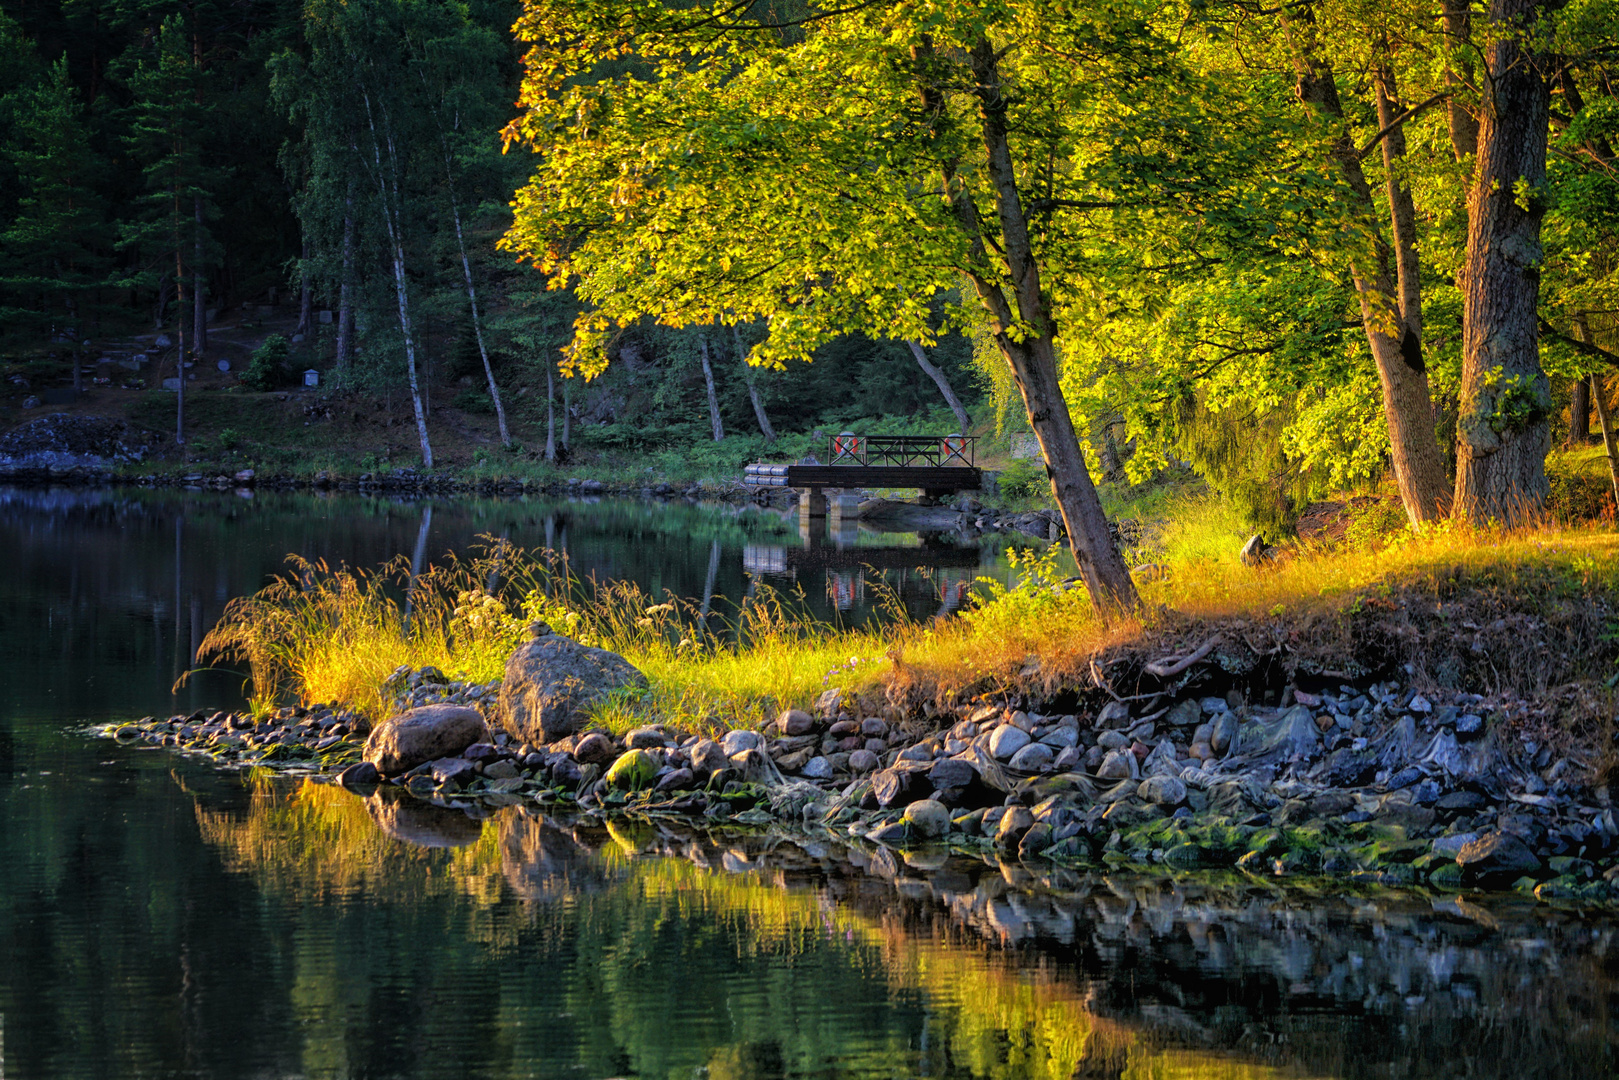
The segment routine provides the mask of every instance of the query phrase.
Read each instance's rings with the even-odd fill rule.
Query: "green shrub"
[[[475,385],[462,390],[453,401],[453,406],[462,411],[481,414],[492,414],[494,410],[493,401],[486,389]]]
[[[289,384],[293,379],[288,360],[291,345],[283,335],[273,333],[254,352],[247,368],[240,377],[241,383],[252,390],[267,391]]]
[[[997,485],[1000,495],[1007,500],[1037,499],[1050,494],[1050,485],[1043,463],[1033,459],[1016,459],[1001,473]]]

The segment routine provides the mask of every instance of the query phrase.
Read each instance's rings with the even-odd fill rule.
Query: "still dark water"
[[[507,806],[485,820],[288,779],[238,775],[81,736],[83,722],[229,702],[238,680],[207,675],[172,699],[169,687],[228,598],[255,589],[288,552],[369,566],[422,548],[428,558],[490,532],[526,545],[566,546],[577,566],[690,596],[740,597],[756,578],[803,587],[807,602],[828,617],[871,618],[875,604],[832,539],[806,547],[793,521],[711,507],[484,502],[396,504],[354,497],[0,493],[0,1078],[241,1077],[976,1077],[992,1078],[1607,1077],[1619,1066],[1619,926],[1603,917],[1502,900],[1477,903],[1439,895],[1291,889],[1244,877],[1133,878],[913,857],[847,846],[840,838],[691,832],[680,822],[599,827]],[[910,538],[864,536],[867,548],[927,547],[909,567],[895,554],[871,555],[916,618],[959,602],[958,580],[1003,571],[997,557]]]

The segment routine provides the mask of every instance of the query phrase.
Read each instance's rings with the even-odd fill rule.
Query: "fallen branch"
[[[1192,653],[1180,658],[1169,657],[1146,665],[1145,672],[1161,679],[1170,678],[1183,672],[1206,657],[1221,640],[1220,634],[1211,637]]]

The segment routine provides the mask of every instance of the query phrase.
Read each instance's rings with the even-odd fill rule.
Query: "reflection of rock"
[[[947,531],[955,528],[961,523],[963,515],[958,511],[948,507],[926,507],[908,503],[877,499],[871,499],[860,503],[859,514],[862,522],[885,531],[909,532],[914,531]]]
[[[393,838],[419,847],[440,848],[464,847],[476,842],[481,835],[483,824],[460,811],[397,795],[391,789],[384,789],[365,799],[367,809],[382,832]]]

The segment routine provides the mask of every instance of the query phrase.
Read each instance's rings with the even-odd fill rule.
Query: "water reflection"
[[[245,814],[198,811],[204,837],[268,893],[348,895],[358,904],[408,911],[445,896],[480,930],[488,976],[521,989],[502,995],[502,1024],[522,1031],[551,1023],[559,1044],[524,1043],[517,1031],[503,1032],[503,1045],[528,1045],[540,1058],[511,1057],[511,1074],[604,1070],[629,1075],[903,1075],[982,1077],[1510,1077],[1611,1075],[1619,948],[1613,926],[1527,904],[1424,895],[1287,889],[1240,875],[1146,878],[1070,872],[850,846],[835,838],[695,831],[687,822],[555,820],[524,804],[478,819],[450,809],[415,827],[434,848],[417,847],[375,803],[323,785],[262,784]],[[547,1008],[565,1008],[565,1023],[542,1015]]]

